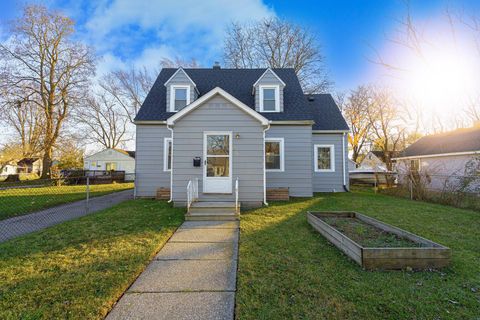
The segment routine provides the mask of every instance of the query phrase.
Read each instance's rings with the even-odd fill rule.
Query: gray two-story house
[[[268,190],[288,190],[289,197],[311,197],[314,192],[339,192],[347,190],[348,180],[347,134],[350,130],[330,94],[305,95],[293,69],[223,69],[215,65],[213,68],[178,69],[166,68],[162,70],[135,118],[136,130],[136,197],[154,197],[160,189],[176,205],[188,205],[192,197],[200,201],[239,201],[244,206],[259,206],[267,203]]]

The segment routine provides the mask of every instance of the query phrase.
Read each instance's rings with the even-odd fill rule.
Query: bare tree
[[[365,146],[368,141],[370,140],[372,131],[372,123],[369,118],[369,112],[372,108],[372,99],[370,86],[359,86],[358,88],[350,93],[347,98],[344,105],[343,112],[351,131],[348,137],[352,152],[352,160],[356,162]]]
[[[123,143],[130,139],[126,138],[128,117],[124,116],[119,110],[114,100],[109,96],[107,92],[101,92],[103,93],[93,95],[87,99],[85,108],[79,109],[77,116],[78,122],[86,127],[88,134],[85,138],[101,145],[107,148],[116,148]]]
[[[6,94],[2,95],[0,109],[0,120],[14,130],[17,139],[20,140],[21,149],[24,157],[28,157],[34,155],[39,155],[43,147],[42,143],[44,123],[41,111],[36,104],[29,101],[29,97],[21,97],[22,92],[18,92],[18,95],[13,96]]]
[[[23,89],[28,90],[29,101],[37,105],[43,115],[43,167],[42,178],[48,178],[52,162],[52,153],[58,137],[61,133],[63,125],[72,108],[83,99],[90,78],[94,73],[94,58],[91,49],[72,39],[74,32],[74,24],[72,20],[57,12],[52,12],[41,6],[34,5],[25,7],[22,17],[12,23],[11,38],[0,45],[0,56],[5,76],[1,77],[1,86],[9,90]]]
[[[136,115],[146,96],[153,85],[154,79],[151,73],[145,68],[138,69],[133,67],[128,70],[119,70],[111,72],[104,77],[100,83],[100,85],[108,94],[112,96],[115,101],[121,108],[124,114],[132,124]]]
[[[228,28],[224,45],[224,60],[227,67],[236,68],[262,68],[266,67],[277,68],[294,68],[305,92],[311,93],[316,92],[325,92],[330,88],[331,82],[328,78],[324,63],[324,58],[317,40],[312,33],[304,27],[276,18],[271,18],[252,24],[242,24],[234,23]]]
[[[393,169],[391,157],[393,151],[399,151],[404,134],[405,128],[402,123],[399,116],[398,104],[390,90],[382,88],[375,88],[371,87],[371,102],[367,110],[367,114],[371,125],[373,144],[383,152],[383,159],[389,171]]]
[[[160,62],[160,66],[163,68],[177,68],[181,67],[186,68],[199,68],[200,66],[196,59],[192,58],[191,60],[185,60],[179,57],[175,57],[174,59],[164,58],[166,57],[162,58]]]

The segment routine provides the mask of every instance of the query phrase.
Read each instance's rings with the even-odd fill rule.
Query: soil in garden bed
[[[402,247],[421,247],[421,244],[385,231],[362,221],[356,218],[342,217],[320,217],[320,219],[333,227],[354,241],[364,247],[378,247],[380,248],[385,247],[389,248]]]

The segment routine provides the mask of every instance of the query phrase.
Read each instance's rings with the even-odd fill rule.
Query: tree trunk
[[[50,171],[52,164],[52,147],[50,146],[46,146],[45,148],[43,157],[42,162],[42,170],[41,179],[49,179],[50,177]]]

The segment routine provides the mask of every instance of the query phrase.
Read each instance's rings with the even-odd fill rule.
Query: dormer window
[[[171,86],[170,97],[170,112],[176,112],[182,109],[187,105],[190,104],[190,86],[186,85],[173,85]]]
[[[266,86],[260,85],[259,89],[260,93],[260,112],[280,112],[280,97],[279,90],[280,90],[279,86]]]

